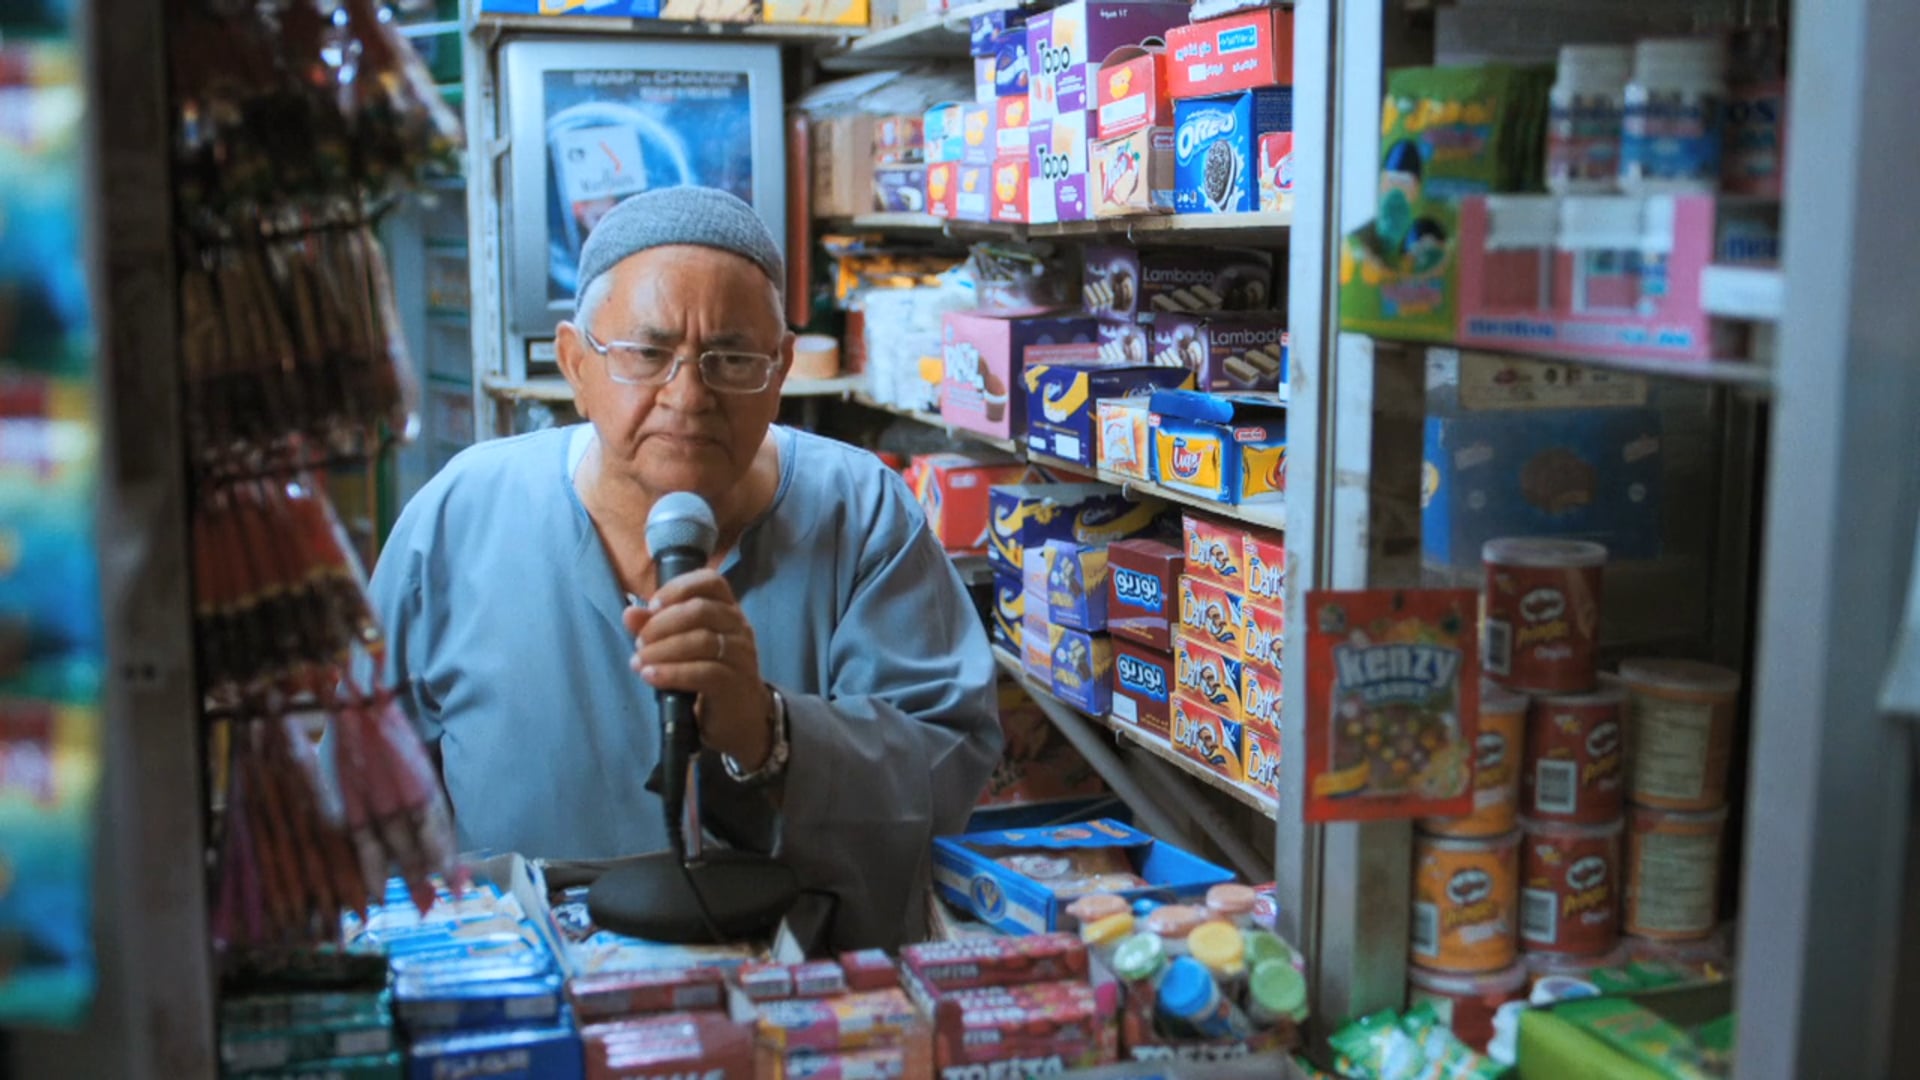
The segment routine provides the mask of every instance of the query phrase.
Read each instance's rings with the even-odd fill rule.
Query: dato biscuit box
[[[1244,730],[1241,724],[1207,708],[1204,704],[1176,696],[1171,707],[1170,742],[1179,753],[1205,766],[1222,777],[1237,782],[1244,781]]]

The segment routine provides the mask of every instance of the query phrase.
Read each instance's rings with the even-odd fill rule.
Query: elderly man
[[[797,870],[803,887],[836,895],[836,946],[895,945],[922,932],[931,837],[960,830],[1000,751],[991,655],[962,584],[903,483],[869,453],[774,424],[793,339],[782,318],[780,253],[748,205],[714,189],[673,187],[630,198],[601,221],[582,251],[575,319],[557,326],[557,355],[586,424],[480,444],[461,454],[406,506],[374,573],[371,592],[391,639],[389,676],[439,756],[462,844],[553,858],[606,858],[664,849],[668,818],[645,784],[659,752],[658,689],[697,693],[704,820],[733,844],[772,851]],[[698,493],[712,506],[720,536],[709,567],[659,586],[644,527],[655,500],[677,490]]]

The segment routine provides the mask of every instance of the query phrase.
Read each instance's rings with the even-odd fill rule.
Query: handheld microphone
[[[657,587],[708,565],[717,539],[717,526],[710,506],[697,494],[677,491],[658,500],[647,517],[645,536],[656,567]],[[661,690],[655,693],[662,727],[658,771],[662,801],[669,817],[669,837],[676,854],[685,855],[684,815],[688,768],[699,752],[699,735],[695,712],[695,695],[681,691]]]

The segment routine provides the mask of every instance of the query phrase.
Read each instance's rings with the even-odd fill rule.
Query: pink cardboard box
[[[952,425],[1007,439],[1024,428],[1026,413],[1022,373],[1030,350],[1053,345],[1069,348],[1045,349],[1048,360],[1097,361],[1096,322],[1090,317],[1050,317],[1027,314],[989,314],[976,311],[953,311],[943,316],[943,378],[940,395],[940,416]]]

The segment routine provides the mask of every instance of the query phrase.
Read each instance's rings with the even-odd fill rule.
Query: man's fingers
[[[735,635],[724,635],[713,629],[699,628],[657,640],[644,642],[638,652],[638,658],[641,665],[704,661],[731,666],[747,646]]]
[[[696,597],[650,613],[639,636],[643,643],[651,644],[700,630],[711,630],[732,633],[737,632],[745,620],[736,605],[708,597]]]
[[[645,682],[659,690],[672,690],[704,695],[724,692],[729,685],[737,682],[738,674],[716,661],[700,661],[648,663],[636,661],[634,665]]]
[[[712,569],[704,568],[676,578],[658,589],[648,605],[657,612],[695,598],[705,598],[731,604],[735,602],[735,597],[725,578]]]
[[[652,614],[646,607],[635,605],[629,605],[623,610],[622,621],[629,635],[638,638],[643,632]]]

